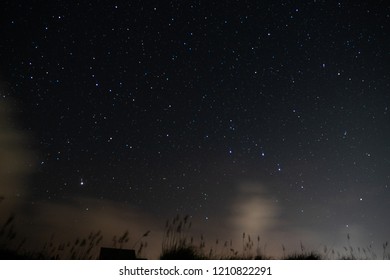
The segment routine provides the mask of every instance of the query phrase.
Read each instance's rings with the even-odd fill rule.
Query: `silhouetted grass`
[[[23,247],[27,239],[18,240],[14,227],[14,216],[12,215],[2,224],[0,231],[0,259],[6,260],[7,259],[21,260],[25,259],[29,259],[33,258],[30,253],[26,252]]]
[[[160,259],[184,259],[188,260],[201,259],[205,259],[206,257],[203,251],[205,243],[202,235],[198,247],[194,243],[194,238],[191,236],[189,236],[189,232],[192,226],[189,215],[184,216],[183,218],[178,215],[171,220],[167,220],[165,226],[165,233],[162,242],[162,251],[160,255]]]
[[[27,238],[18,238],[15,228],[15,215],[10,215],[0,226],[0,259],[13,259],[17,260],[40,259],[52,259],[83,260],[96,259],[99,254],[100,247],[103,241],[103,235],[101,231],[91,232],[86,236],[81,238],[77,238],[72,241],[64,242],[58,242],[56,239],[54,234],[46,241],[40,249],[34,250],[26,249]],[[130,246],[126,246],[130,240],[129,235],[129,231],[126,231],[122,234],[117,236],[115,235],[112,239],[112,247],[120,249]],[[147,246],[147,242],[143,239],[148,236],[151,231],[148,231],[136,240],[130,248],[136,251],[137,255],[141,256],[144,250]]]
[[[232,240],[216,240],[208,245],[203,235],[196,239],[190,234],[192,224],[190,215],[182,217],[178,216],[166,222],[164,236],[162,242],[161,253],[159,258],[163,260],[202,260],[206,259],[221,260],[257,260],[274,259],[297,260],[324,260],[328,259],[351,260],[372,260],[378,258],[371,245],[364,247],[352,247],[351,237],[347,233],[347,245],[342,248],[341,252],[333,248],[323,247],[321,252],[306,249],[302,242],[300,242],[300,251],[294,252],[288,252],[286,248],[282,243],[282,257],[276,258],[266,254],[267,244],[261,242],[260,235],[253,239],[250,234],[242,233],[241,248],[240,252],[234,248]],[[0,227],[0,259],[26,260],[31,259],[96,259],[101,245],[104,239],[102,231],[91,232],[83,238],[78,238],[68,242],[57,242],[54,234],[39,250],[31,251],[25,248],[28,239],[19,237],[16,233],[14,216],[10,215]],[[115,235],[111,240],[112,247],[117,249],[128,248],[135,250],[137,257],[141,256],[148,245],[146,239],[151,231],[147,231],[136,240],[130,243],[129,230],[119,235]],[[387,250],[388,241],[383,242],[381,259],[390,259],[390,254]]]
[[[311,250],[307,250],[301,241],[300,243],[300,251],[294,252],[288,252],[282,243],[283,256],[279,258],[267,255],[266,252],[267,243],[261,244],[261,239],[259,235],[255,240],[248,234],[242,233],[242,248],[241,252],[234,249],[231,240],[222,242],[216,239],[215,244],[210,244],[208,253],[205,252],[206,245],[205,240],[203,235],[200,236],[200,241],[197,246],[189,232],[191,225],[189,215],[182,218],[178,215],[172,220],[167,222],[165,228],[166,230],[162,248],[162,253],[159,259],[201,259],[248,260],[252,259],[257,260],[282,259],[287,260],[325,260],[329,259],[350,260],[369,260],[378,259],[377,255],[373,252],[371,243],[368,247],[353,247],[351,244],[351,237],[347,233],[347,246],[343,247],[344,251],[341,252],[333,248],[329,249],[327,246],[323,246],[323,252]],[[387,250],[388,246],[388,241],[383,244],[383,252],[382,259],[390,259],[390,254]]]
[[[286,260],[320,260],[322,259],[321,255],[315,252],[307,252],[303,253],[294,253],[287,255]]]

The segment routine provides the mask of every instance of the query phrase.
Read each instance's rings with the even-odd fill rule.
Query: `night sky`
[[[179,213],[191,215],[194,221],[194,231],[210,238],[240,239],[244,231],[259,236],[268,243],[270,254],[278,254],[282,244],[306,243],[316,249],[325,243],[330,247],[347,243],[347,232],[355,246],[381,246],[390,236],[390,15],[388,1],[311,1],[1,1],[0,40],[2,128],[2,162],[3,174],[10,160],[18,155],[19,166],[12,179],[1,179],[3,192],[20,201],[11,210],[26,218],[25,232],[33,229],[43,235],[55,232],[101,229],[108,232],[125,225],[136,233],[151,229],[150,242],[161,239],[165,221]],[[5,137],[10,130],[19,135],[16,141]]]

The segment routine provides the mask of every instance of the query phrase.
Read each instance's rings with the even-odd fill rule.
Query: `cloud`
[[[244,183],[239,186],[236,197],[231,206],[231,212],[229,220],[230,225],[232,226],[235,232],[241,231],[241,232],[246,232],[252,234],[257,234],[270,231],[279,223],[279,214],[280,210],[276,203],[271,199],[269,194],[263,185],[256,183]]]
[[[9,212],[25,199],[23,197],[28,195],[28,191],[26,187],[26,180],[33,170],[31,151],[27,148],[28,134],[18,128],[18,127],[14,120],[15,118],[11,106],[3,101],[0,104],[0,189],[1,207],[0,218],[2,217],[1,213]]]

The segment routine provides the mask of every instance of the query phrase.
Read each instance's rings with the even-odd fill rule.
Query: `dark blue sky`
[[[1,102],[16,101],[20,126],[30,134],[36,169],[28,184],[29,202],[70,204],[71,200],[88,197],[102,203],[108,201],[134,208],[162,222],[178,213],[189,214],[201,222],[198,231],[218,233],[215,225],[220,223],[236,229],[231,234],[246,231],[245,227],[270,235],[282,232],[298,240],[308,238],[316,244],[345,242],[345,232],[352,232],[364,247],[372,242],[380,245],[389,236],[390,174],[390,118],[389,7],[385,1],[315,1],[308,1],[59,1],[6,1],[1,5],[0,50],[1,71],[6,90],[2,91]],[[272,221],[262,227],[265,218],[256,216],[256,211],[266,212]],[[89,206],[83,204],[79,207],[93,213]]]

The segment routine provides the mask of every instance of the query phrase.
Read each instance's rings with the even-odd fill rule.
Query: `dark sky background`
[[[190,214],[194,220],[194,230],[210,237],[240,239],[243,231],[260,236],[270,245],[269,254],[277,254],[281,244],[299,244],[300,240],[316,249],[323,243],[331,247],[347,243],[346,233],[350,233],[355,246],[381,245],[390,238],[389,214],[390,210],[390,10],[388,1],[311,1],[3,1],[1,5],[0,30],[0,56],[2,79],[1,104],[12,107],[21,137],[19,150],[31,152],[28,179],[19,189],[2,184],[3,192],[18,190],[16,196],[24,200],[18,211],[28,219],[27,227],[46,234],[61,229],[76,232],[80,228],[112,230],[121,225],[140,232],[156,228],[152,240],[161,240],[165,220],[178,214]]]

